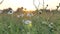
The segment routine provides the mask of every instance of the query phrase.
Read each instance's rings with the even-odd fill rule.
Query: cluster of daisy
[[[28,14],[30,13],[26,14],[27,15],[23,14],[17,15],[18,18],[26,16],[29,17],[33,16],[33,14]]]
[[[54,31],[54,25],[55,24],[51,23],[47,26],[49,26],[51,32]]]
[[[27,16],[29,17],[33,16],[33,14],[29,14],[28,12]]]
[[[24,14],[21,14],[16,16],[19,17],[17,18],[24,17]]]
[[[55,31],[57,29],[53,27],[55,27],[55,26],[53,22],[49,23],[48,23],[45,21],[43,21],[42,24],[44,24],[48,26],[50,30],[51,31]]]

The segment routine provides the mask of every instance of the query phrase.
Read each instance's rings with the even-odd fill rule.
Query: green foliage
[[[15,16],[15,14],[10,15],[4,14],[0,14],[0,34],[60,34],[60,15],[59,17],[60,14],[58,13],[53,14],[55,15],[44,13],[40,14],[42,15],[36,15],[30,18],[29,18],[32,22],[32,27],[29,27],[21,21],[24,19],[27,19],[23,17],[17,18],[19,17]],[[49,25],[52,21],[53,25],[53,28],[50,28]],[[47,21],[49,17],[50,17],[49,21]],[[51,17],[51,15],[52,15],[52,16]]]

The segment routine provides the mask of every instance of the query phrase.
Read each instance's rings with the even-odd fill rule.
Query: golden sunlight
[[[14,10],[15,10],[19,7],[23,7],[27,9],[28,10],[35,10],[35,8],[33,4],[33,0],[3,0],[5,1],[1,4],[0,5],[0,9],[4,9],[10,7]],[[45,4],[46,7],[47,3],[49,5],[48,9],[56,9],[56,5],[58,5],[58,4],[60,1],[60,0],[44,0]],[[40,7],[38,8],[42,8],[43,2],[43,0],[39,0],[40,2]],[[38,4],[38,0],[36,0],[35,3],[37,6]],[[1,1],[2,0],[0,0],[0,1]]]

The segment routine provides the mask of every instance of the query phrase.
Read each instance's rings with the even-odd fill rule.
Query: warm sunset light
[[[60,0],[0,0],[0,34],[60,34]]]
[[[14,9],[12,10],[15,10],[19,7],[23,7],[27,9],[28,10],[35,10],[35,8],[33,4],[33,0],[3,0],[5,1],[1,4],[0,5],[0,9],[4,9],[10,7]],[[60,1],[60,0],[44,0],[45,4],[46,7],[47,3],[49,5],[48,9],[56,9],[56,7]],[[42,8],[43,2],[43,0],[40,0],[40,7],[38,8]],[[35,3],[37,5],[38,5],[38,1],[36,0]],[[1,1],[2,0],[0,0],[0,1]]]

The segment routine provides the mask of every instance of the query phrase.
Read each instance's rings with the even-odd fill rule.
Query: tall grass
[[[40,15],[36,15],[29,18],[22,17],[18,18],[19,17],[15,16],[15,14],[10,15],[6,14],[0,14],[0,34],[60,34],[60,15],[59,17],[60,13],[59,15],[58,13],[53,15],[51,12],[51,14],[43,13]],[[22,22],[22,20],[25,20],[23,19],[28,19],[32,21],[32,27],[30,27]],[[49,30],[52,29],[48,27],[50,26],[48,26],[51,22],[55,24],[53,24],[54,28],[53,27],[54,31]],[[51,15],[52,15],[52,16],[51,17]],[[48,19],[49,18],[51,19]],[[44,23],[43,24],[43,22],[44,22]]]

